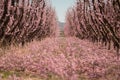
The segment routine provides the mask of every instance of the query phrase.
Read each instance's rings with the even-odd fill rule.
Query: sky
[[[60,22],[65,22],[65,18],[67,9],[73,6],[76,0],[51,0],[51,3],[54,8],[55,8],[58,19]]]

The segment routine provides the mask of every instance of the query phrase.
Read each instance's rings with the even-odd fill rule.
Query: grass
[[[22,72],[6,71],[2,72],[4,71],[0,71],[0,75],[2,79],[3,80],[9,80],[9,77],[12,76],[16,76],[18,78],[22,78],[22,80],[61,80],[61,78],[53,74],[49,73],[46,78],[41,77],[38,75],[29,74]],[[0,78],[0,80],[1,80],[1,79]]]
[[[19,63],[18,57],[17,59],[16,57],[16,56],[20,56],[20,60],[23,62],[21,59],[24,56],[29,56],[27,55],[33,56],[34,54],[34,57],[30,57],[31,60],[33,60],[33,63],[36,63],[39,68],[40,63],[35,60],[37,60],[41,62],[41,57],[42,56],[44,63],[44,65],[40,69],[44,70],[43,68],[45,67],[45,74],[40,73],[38,67],[37,69],[38,73],[36,72],[35,74],[30,72],[31,71],[27,72],[25,68],[25,70],[24,72],[10,71],[0,71],[0,75],[2,78],[1,80],[12,80],[8,78],[11,76],[15,76],[22,79],[19,80],[67,80],[60,77],[62,77],[64,73],[63,74],[60,70],[66,70],[65,74],[66,74],[70,75],[68,78],[71,77],[72,79],[71,74],[68,73],[72,73],[72,70],[75,70],[75,74],[78,74],[78,78],[80,79],[74,79],[76,80],[119,80],[120,78],[120,65],[115,64],[112,60],[116,58],[112,57],[109,57],[111,58],[106,60],[107,57],[112,56],[111,53],[110,53],[106,51],[102,51],[105,53],[101,53],[103,52],[101,51],[105,49],[99,49],[93,45],[88,42],[88,43],[71,38],[65,39],[67,38],[62,37],[58,39],[49,39],[49,38],[40,42],[38,41],[34,41],[28,44],[23,47],[21,46],[9,46],[5,48],[0,48],[0,51],[1,61],[4,54],[8,54],[8,58],[5,58],[6,60],[9,59],[12,64],[11,60],[13,60],[17,63],[16,61],[18,60]],[[98,60],[102,60],[104,59],[100,59],[105,56],[104,55],[104,54],[108,54],[110,55],[105,55],[106,56],[104,60],[101,64],[100,62],[97,68],[96,66],[96,71],[98,70],[101,65],[102,69],[104,66],[102,66],[102,65],[105,60],[108,61],[106,65],[105,76],[92,78],[90,79],[88,75],[90,74],[86,74],[87,71],[84,73],[84,67],[87,67],[86,70],[90,69],[88,70],[91,70],[91,63],[90,65],[91,56],[93,60],[95,57],[96,56]],[[10,59],[9,53],[11,55],[12,53],[12,56],[14,52],[15,58],[14,60],[14,56]],[[83,69],[82,73],[80,73],[81,69]],[[25,62],[26,57],[23,59]],[[109,62],[110,59],[113,62]],[[100,76],[102,73],[103,72],[100,72]],[[3,62],[5,61],[3,58]],[[61,76],[59,73],[61,72]],[[40,56],[39,54],[41,54],[42,55]],[[15,67],[16,68],[15,66],[13,69],[13,71]],[[95,72],[98,73],[99,75],[99,72]],[[95,54],[96,52],[96,55],[93,55]],[[56,71],[53,70],[56,69]],[[64,55],[59,55],[62,54]],[[33,64],[34,65],[35,67],[35,64]],[[76,67],[77,64],[77,69]],[[31,66],[30,64],[29,66]],[[75,64],[75,68],[74,66]],[[98,50],[95,50],[96,49]],[[36,59],[33,59],[34,58]],[[51,63],[52,62],[54,63]],[[49,63],[51,64],[48,64]],[[72,66],[74,67],[71,67]],[[33,69],[34,71],[34,68]],[[94,75],[94,72],[93,73]],[[104,73],[103,74],[104,76]]]

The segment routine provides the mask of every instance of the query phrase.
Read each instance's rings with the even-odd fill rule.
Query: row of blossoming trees
[[[66,17],[65,31],[65,35],[68,36],[74,36],[78,37],[82,39],[88,39],[94,42],[102,42],[106,47],[107,45],[109,50],[110,49],[112,45],[119,53],[120,45],[120,0],[77,0],[76,5],[68,10]]]
[[[34,39],[41,39],[47,37],[52,37],[57,35],[57,20],[55,11],[51,6],[47,0],[1,0],[0,3],[0,43],[4,45],[9,45],[15,43],[20,43],[24,44],[25,42],[29,42],[33,40]]]

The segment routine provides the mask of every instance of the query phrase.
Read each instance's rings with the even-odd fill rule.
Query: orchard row
[[[113,48],[117,51],[117,52],[119,56],[120,42],[120,0],[77,0],[77,1],[74,7],[70,8],[67,13],[66,18],[66,22],[64,31],[66,36],[75,36],[81,39],[88,39],[92,41],[93,42],[100,42],[106,46],[108,46],[108,49]]]
[[[24,45],[24,43],[32,41],[34,39],[40,39],[40,40],[46,37],[52,37],[57,35],[57,19],[55,11],[51,6],[47,0],[1,0],[0,3],[0,40],[1,45],[8,45],[13,44],[15,43]]]

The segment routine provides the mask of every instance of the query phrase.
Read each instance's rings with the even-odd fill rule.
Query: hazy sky
[[[73,6],[76,0],[51,0],[52,6],[55,8],[59,21],[64,22],[65,21],[65,17],[67,9],[72,6]]]

